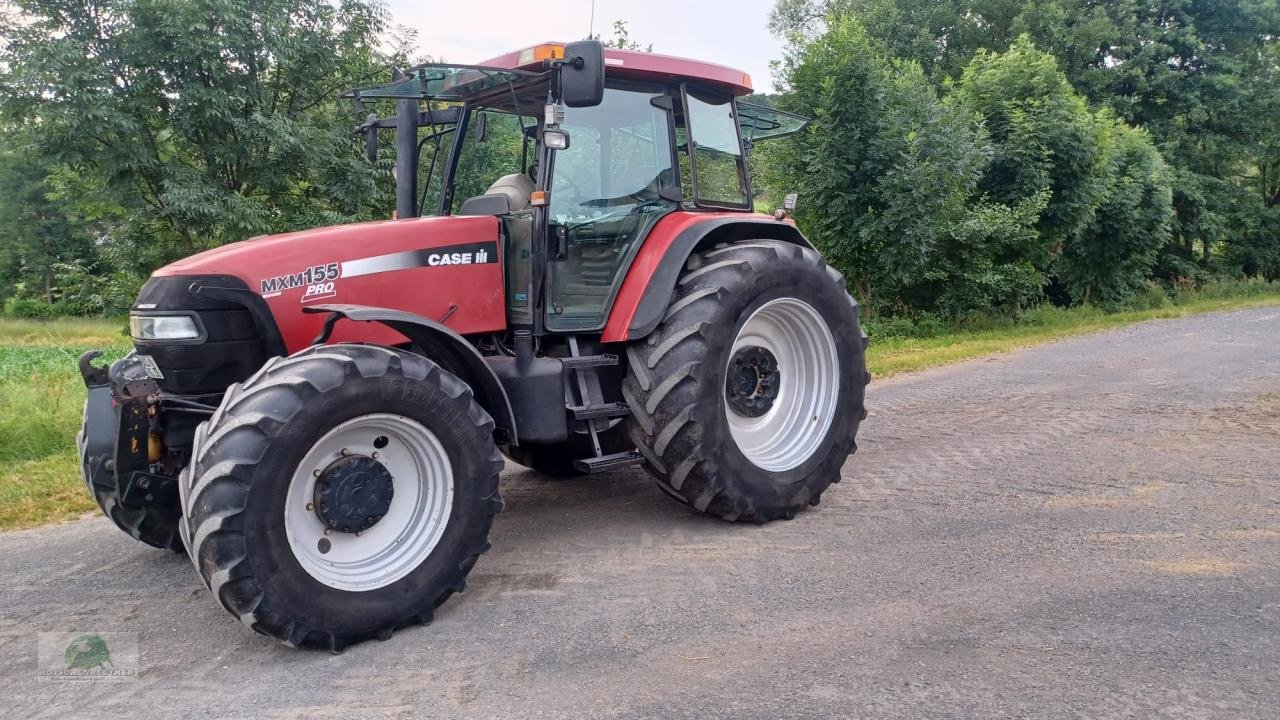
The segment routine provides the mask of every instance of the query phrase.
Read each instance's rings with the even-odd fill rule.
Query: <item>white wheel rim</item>
[[[348,420],[329,431],[313,445],[296,468],[288,490],[284,513],[285,529],[292,552],[307,574],[330,587],[352,591],[369,591],[392,584],[413,571],[434,551],[449,521],[454,493],[452,469],[447,453],[433,432],[410,418],[393,414],[370,414]],[[385,515],[372,527],[358,534],[329,530],[311,507],[318,473],[346,454],[365,455],[383,464],[393,477],[393,497]],[[328,552],[321,552],[322,539],[328,541]]]
[[[745,457],[759,468],[773,472],[785,471],[800,466],[818,450],[831,426],[837,409],[839,389],[839,360],[836,345],[829,328],[812,306],[796,298],[779,298],[762,305],[744,323],[733,344],[725,368],[726,376],[734,354],[742,348],[754,346],[766,349],[776,358],[779,376],[777,395],[768,411],[758,417],[743,416],[725,401],[725,411],[733,440]]]

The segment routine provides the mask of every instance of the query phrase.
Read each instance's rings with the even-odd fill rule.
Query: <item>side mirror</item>
[[[592,107],[600,104],[603,100],[605,67],[603,44],[595,40],[585,40],[566,44],[564,50],[564,62],[561,68],[561,102],[568,107]]]

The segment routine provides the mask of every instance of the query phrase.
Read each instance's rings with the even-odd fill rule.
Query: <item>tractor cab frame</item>
[[[747,213],[754,207],[746,157],[752,142],[797,133],[807,120],[785,112],[739,102],[736,97],[750,90],[748,76],[705,63],[604,48],[592,41],[565,44],[544,44],[478,65],[424,64],[396,74],[391,83],[348,91],[361,112],[372,102],[395,100],[395,115],[369,114],[357,131],[364,134],[368,158],[375,162],[381,150],[380,129],[394,129],[397,218],[423,215],[492,215],[500,218],[505,250],[508,326],[535,334],[601,332],[628,271],[650,230],[665,216],[677,210]]]

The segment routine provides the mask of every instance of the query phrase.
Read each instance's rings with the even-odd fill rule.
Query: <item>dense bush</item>
[[[1028,259],[1048,276],[1047,294],[1056,302],[1116,305],[1148,292],[1146,280],[1157,279],[1167,291],[1182,283],[1200,285],[1231,277],[1280,278],[1280,5],[1274,2],[1220,3],[1102,3],[1056,0],[775,0],[770,26],[797,58],[846,20],[857,20],[884,57],[918,62],[935,88],[982,116],[993,143],[993,160],[979,187],[1006,205],[1048,189],[1050,193],[1039,223],[1045,254]]]
[[[963,105],[940,100],[917,64],[890,60],[855,21],[845,19],[790,58],[783,72],[789,91],[781,100],[782,107],[814,118],[811,126],[787,151],[774,153],[768,174],[784,176],[803,198],[796,219],[834,264],[844,272],[861,300],[873,310],[899,311],[912,308],[953,315],[979,307],[1018,307],[1038,292],[1042,281],[1026,246],[1041,243],[1034,228],[1048,195],[1038,191],[1007,204],[988,199],[978,185],[991,164],[992,146],[977,114]]]
[[[142,277],[131,273],[119,271],[96,272],[85,263],[79,261],[55,265],[55,292],[59,305],[71,314],[86,316],[120,315],[127,311],[134,301],[141,286]]]
[[[1092,303],[1111,308],[1149,292],[1147,284],[1172,234],[1174,174],[1146,133],[1122,123],[1107,109],[1094,109],[1073,89],[1054,57],[1020,37],[1003,53],[979,51],[941,99],[917,63],[893,59],[854,19],[845,17],[797,47],[784,67],[782,106],[815,118],[790,151],[771,152],[764,185],[772,190],[788,181],[803,197],[797,220],[850,280],[854,290],[871,311],[912,315],[924,312],[955,319],[975,313],[1013,312],[1047,298],[1062,304]],[[1271,261],[1260,253],[1251,261],[1265,267]]]
[[[1005,53],[979,52],[964,71],[955,95],[960,104],[982,118],[995,148],[991,162],[981,180],[981,187],[997,200],[1013,204],[1047,191],[1050,197],[1038,222],[1042,243],[1032,260],[1045,269],[1066,243],[1073,241],[1090,221],[1106,189],[1105,126],[1070,85],[1052,56],[1038,50],[1023,36]]]
[[[1105,306],[1114,306],[1127,298],[1140,295],[1147,285],[1160,251],[1169,239],[1172,216],[1172,180],[1171,171],[1145,133],[1115,121],[1110,121],[1104,146],[1106,186],[1099,203],[1086,225],[1075,238],[1066,243],[1056,271],[1070,297],[1077,302],[1092,302]]]
[[[32,319],[50,319],[66,313],[62,311],[65,309],[57,305],[43,300],[32,298],[10,297],[4,303],[3,310],[5,316]]]

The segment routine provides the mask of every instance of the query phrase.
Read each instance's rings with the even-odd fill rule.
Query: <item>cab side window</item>
[[[469,198],[485,194],[490,186],[502,177],[524,171],[524,127],[532,122],[510,113],[489,109],[481,109],[470,112],[455,173],[452,212],[456,213],[462,202]]]
[[[708,94],[687,85],[684,94],[685,104],[684,123],[689,140],[692,159],[691,187],[686,186],[686,195],[692,195],[696,203],[732,207],[743,207],[749,204],[745,179],[745,167],[732,98]],[[682,171],[686,170],[686,160],[682,157]]]

